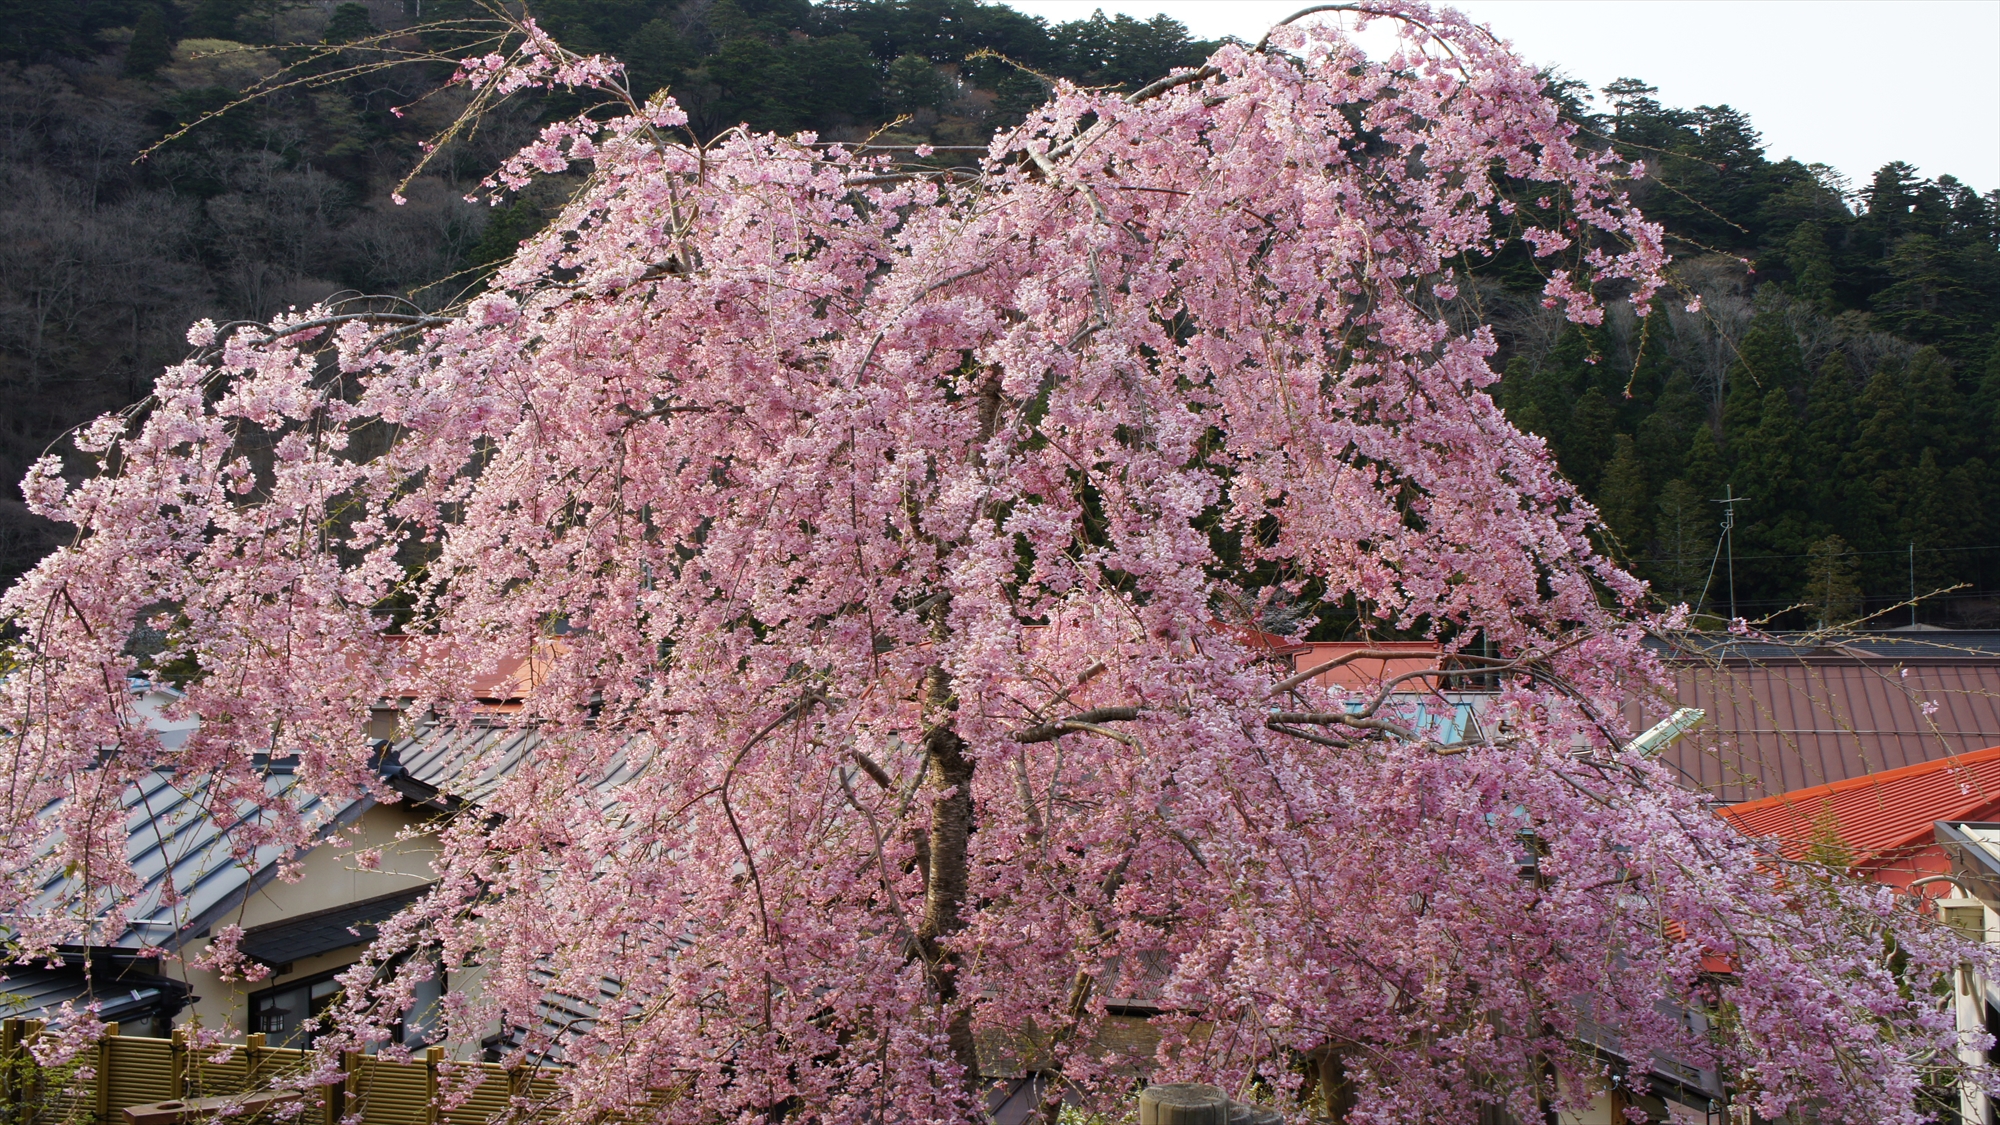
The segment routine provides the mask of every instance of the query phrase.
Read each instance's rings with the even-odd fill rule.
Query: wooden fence
[[[36,1067],[28,1050],[43,1028],[40,1021],[7,1019],[0,1027],[0,1125],[122,1125],[124,1108],[168,1101],[244,1095],[276,1088],[292,1088],[299,1077],[322,1062],[322,1055],[308,1050],[265,1046],[265,1035],[253,1034],[231,1047],[194,1048],[178,1030],[171,1039],[119,1035],[115,1023],[89,1054],[56,1071]],[[348,1051],[338,1061],[341,1080],[325,1086],[306,1088],[303,1108],[286,1118],[285,1125],[334,1125],[356,1113],[362,1125],[484,1125],[502,1118],[521,1121],[547,1116],[555,1103],[556,1083],[548,1070],[508,1069],[493,1063],[448,1062],[441,1048],[429,1048],[420,1059],[400,1063]],[[469,1070],[482,1076],[468,1098],[448,1108],[439,1104],[440,1085],[466,1081]],[[252,1117],[231,1117],[232,1125],[252,1125]]]

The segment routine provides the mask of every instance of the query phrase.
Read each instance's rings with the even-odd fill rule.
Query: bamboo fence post
[[[23,1107],[22,1122],[40,1118],[38,1113],[30,1114],[29,1105],[39,1102],[44,1092],[43,1077],[41,1069],[34,1061],[26,1046],[41,1035],[45,1021],[30,1019],[23,1021],[20,1041],[22,1045],[22,1061],[21,1070],[23,1078],[21,1089]]]
[[[341,1102],[344,1091],[343,1083],[344,1077],[343,1056],[333,1055],[332,1061],[339,1077],[332,1083],[319,1087],[320,1095],[321,1125],[338,1125],[342,1112]],[[317,1052],[320,1056],[323,1064],[327,1057],[327,1052],[322,1050]]]
[[[106,1024],[102,1035],[96,1045],[96,1066],[93,1080],[96,1120],[102,1125],[111,1125],[110,1088],[111,1040],[119,1034],[119,1023],[111,1022]]]
[[[246,1035],[244,1047],[245,1071],[243,1093],[254,1092],[258,1087],[260,1064],[265,1061],[267,1036],[261,1032]]]
[[[442,1117],[438,1107],[439,1083],[439,1065],[444,1061],[445,1053],[442,1047],[432,1046],[426,1049],[424,1058],[426,1089],[425,1125],[439,1125]]]
[[[341,1094],[340,1112],[343,1119],[350,1111],[349,1107],[355,1102],[359,1087],[360,1054],[352,1051],[343,1051],[341,1067],[343,1074],[340,1090]]]
[[[169,1043],[169,1067],[171,1096],[178,1101],[187,1097],[188,1062],[187,1027],[171,1028]]]

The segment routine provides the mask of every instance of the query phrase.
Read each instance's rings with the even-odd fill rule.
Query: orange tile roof
[[[1986,819],[1988,810],[2000,811],[2000,745],[1980,750],[1799,790],[1723,808],[1719,812],[1748,836],[1777,839],[1784,854],[1796,856],[1826,838],[1830,828],[1860,866],[1899,858],[1932,843],[1934,821],[1949,819]]]
[[[1397,675],[1437,668],[1442,657],[1442,645],[1429,641],[1366,641],[1362,642],[1314,642],[1299,646],[1294,662],[1296,669],[1303,671],[1355,652],[1375,652],[1395,655],[1384,658],[1370,657],[1356,659],[1314,678],[1314,683],[1322,687],[1359,691],[1376,688]],[[1418,693],[1430,690],[1438,682],[1434,678],[1404,682],[1398,690]]]

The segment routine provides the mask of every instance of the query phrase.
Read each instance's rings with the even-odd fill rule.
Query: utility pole
[[[1727,561],[1727,579],[1729,591],[1730,617],[1732,622],[1738,617],[1733,575],[1733,529],[1736,518],[1734,504],[1750,499],[1746,497],[1738,497],[1733,495],[1733,484],[1725,488],[1725,498],[1713,501],[1725,505],[1725,510],[1721,525],[1723,534]]]
[[[1917,600],[1916,585],[1914,577],[1914,542],[1912,541],[1909,546],[1910,624],[1913,628],[1918,624],[1917,613]]]

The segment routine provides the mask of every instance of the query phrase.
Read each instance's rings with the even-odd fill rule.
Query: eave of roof
[[[1719,813],[1747,835],[1776,838],[1785,854],[1798,856],[1822,840],[1830,828],[1840,845],[1852,850],[1856,863],[1877,865],[1921,851],[1933,844],[1936,821],[1978,818],[1983,809],[2000,808],[2000,745],[1980,750],[1781,794],[1724,808]]]

